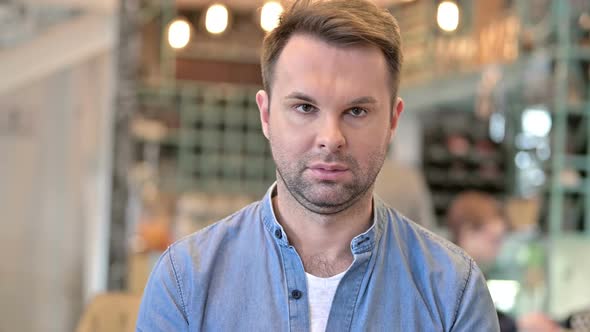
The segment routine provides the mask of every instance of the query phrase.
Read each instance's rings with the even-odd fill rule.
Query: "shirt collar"
[[[354,237],[351,243],[351,250],[354,255],[370,251],[375,247],[385,227],[387,219],[386,207],[382,201],[377,196],[373,196],[373,222],[371,227],[366,231]],[[283,228],[279,223],[274,212],[272,203],[272,199],[276,194],[276,182],[274,182],[267,191],[261,203],[261,215],[265,228],[279,245],[286,247],[290,246],[287,236]]]

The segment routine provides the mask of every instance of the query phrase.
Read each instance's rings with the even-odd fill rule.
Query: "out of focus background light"
[[[221,34],[227,29],[228,25],[229,12],[226,6],[219,4],[214,4],[208,8],[206,15],[205,24],[206,29],[209,33],[214,34]]]
[[[182,18],[178,18],[171,23],[168,28],[168,39],[169,45],[173,48],[177,49],[181,49],[187,46],[190,40],[191,36],[191,27],[188,21]]]
[[[547,136],[551,130],[552,124],[551,116],[547,110],[543,108],[538,107],[536,108],[530,108],[524,111],[522,115],[522,125],[524,133],[532,136],[543,137]]]
[[[439,4],[437,11],[437,22],[439,27],[443,30],[448,32],[452,32],[456,30],[459,24],[459,7],[455,2],[451,1],[444,1]]]
[[[280,16],[284,10],[281,4],[275,1],[266,2],[262,8],[261,13],[260,23],[261,27],[264,31],[269,32],[278,26],[279,22]]]

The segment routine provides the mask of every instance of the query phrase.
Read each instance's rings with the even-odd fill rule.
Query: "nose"
[[[317,145],[320,149],[324,150],[328,150],[330,152],[335,152],[342,148],[345,145],[346,141],[344,134],[341,127],[342,125],[337,117],[325,117],[327,118],[323,121],[318,129],[317,141]]]

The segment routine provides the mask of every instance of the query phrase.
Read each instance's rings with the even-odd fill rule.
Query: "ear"
[[[393,137],[393,134],[397,126],[400,117],[404,109],[404,103],[402,99],[398,97],[395,102],[391,110],[390,123],[391,137]]]
[[[256,102],[259,109],[261,124],[263,133],[266,138],[269,139],[269,97],[266,91],[262,90],[259,90],[256,95]]]

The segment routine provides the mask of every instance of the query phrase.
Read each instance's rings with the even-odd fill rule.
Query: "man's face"
[[[371,189],[375,179],[383,163],[390,140],[398,118],[403,109],[403,103],[398,98],[392,106],[391,99],[391,88],[386,61],[379,49],[374,47],[335,47],[308,35],[295,35],[288,42],[276,63],[271,97],[261,90],[257,95],[264,135],[269,139],[277,170],[277,181],[284,186],[301,205],[316,213],[331,214],[339,212],[350,206]]]
[[[467,226],[463,227],[459,236],[459,245],[482,267],[486,267],[494,263],[500,251],[507,229],[506,225],[503,219],[499,217],[493,217],[481,226],[476,228]]]

